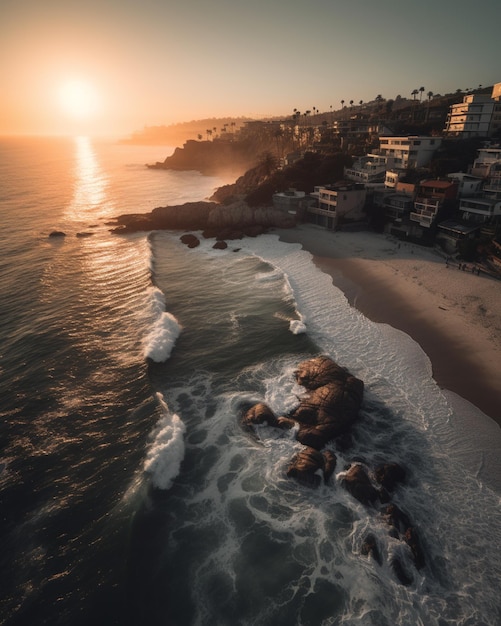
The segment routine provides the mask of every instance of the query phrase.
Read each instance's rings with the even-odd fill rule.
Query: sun
[[[98,113],[100,105],[100,100],[98,92],[92,83],[82,79],[70,79],[60,85],[58,96],[58,100],[61,111],[68,117],[77,120],[86,120],[92,118]]]

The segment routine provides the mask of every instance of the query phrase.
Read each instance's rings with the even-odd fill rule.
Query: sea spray
[[[161,394],[156,393],[162,412],[162,416],[151,436],[153,441],[147,452],[146,459],[144,463],[144,470],[151,475],[153,484],[156,488],[167,490],[172,486],[174,480],[179,473],[181,464],[185,453],[184,434],[187,429],[178,415],[169,411],[168,407]]]
[[[165,297],[161,290],[156,287],[150,287],[148,294],[148,312],[152,321],[151,329],[143,340],[144,356],[156,362],[163,362],[167,360],[181,331],[181,327],[175,317],[170,313],[165,310]]]

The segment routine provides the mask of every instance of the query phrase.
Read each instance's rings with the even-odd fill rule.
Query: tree
[[[425,91],[425,87],[423,86],[422,86],[419,89],[420,97],[419,99],[421,103],[421,101],[423,92]]]
[[[414,89],[411,93],[412,97],[413,95],[413,99],[415,102],[417,94],[419,93],[418,89]]]

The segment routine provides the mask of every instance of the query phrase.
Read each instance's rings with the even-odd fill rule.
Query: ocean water
[[[232,242],[226,251],[214,251],[210,239],[192,251],[179,242],[179,233],[159,232],[120,236],[109,233],[111,217],[207,197],[223,180],[189,172],[149,171],[143,164],[163,159],[169,149],[92,142],[88,139],[17,138],[0,140],[1,283],[0,516],[0,624],[268,625],[495,626],[501,623],[500,579],[501,518],[499,476],[493,475],[484,442],[499,442],[499,428],[474,408],[435,385],[427,356],[408,336],[389,327],[372,323],[355,310],[298,245],[282,243],[274,234]],[[301,360],[325,353],[365,381],[365,397],[352,448],[342,451],[330,444],[338,459],[334,478],[314,491],[285,477],[288,461],[301,448],[293,434],[262,426],[248,434],[238,424],[244,408],[264,400],[280,415],[295,408],[301,389],[294,384],[293,371]],[[379,507],[364,507],[338,484],[344,468],[355,459],[372,468],[381,461],[397,461],[406,467],[410,479],[393,494],[393,501],[409,515],[419,532],[427,564],[418,571],[411,565],[407,544],[390,536]],[[369,532],[377,539],[383,564],[361,553],[361,544]],[[407,587],[399,583],[389,563],[398,554],[413,580]],[[48,237],[53,230],[64,231],[65,237]]]

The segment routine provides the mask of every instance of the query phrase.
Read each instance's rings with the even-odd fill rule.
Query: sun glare
[[[99,96],[94,86],[90,83],[86,81],[78,79],[73,79],[62,84],[59,90],[59,104],[62,111],[67,116],[77,120],[82,120],[91,118],[98,112],[100,103]]]

